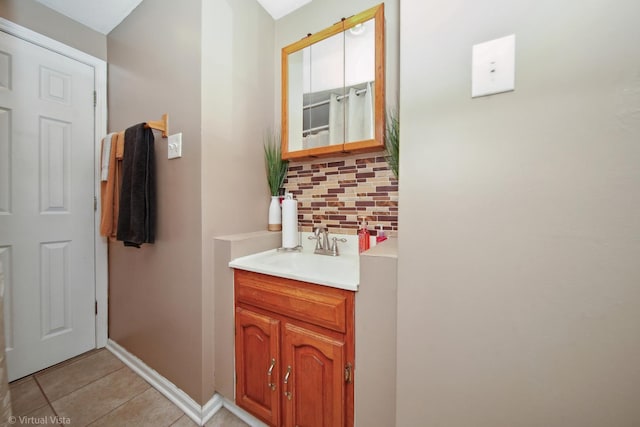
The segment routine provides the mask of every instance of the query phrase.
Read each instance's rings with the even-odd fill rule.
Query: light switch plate
[[[168,159],[173,159],[182,157],[182,133],[177,133],[168,137]]]
[[[474,45],[472,51],[472,97],[478,97],[515,90],[515,35],[510,35],[505,37]]]

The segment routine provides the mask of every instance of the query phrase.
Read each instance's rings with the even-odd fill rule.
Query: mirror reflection
[[[326,36],[319,35],[317,42],[311,41],[301,48],[298,44],[289,49],[283,49],[283,85],[283,154],[294,152],[310,150],[324,148],[320,154],[344,150],[344,144],[367,141],[376,144],[381,144],[376,139],[376,126],[383,128],[383,122],[376,123],[376,117],[384,117],[376,114],[376,105],[383,105],[383,102],[376,102],[376,87],[383,88],[383,82],[376,82],[377,74],[383,66],[376,67],[376,61],[382,62],[375,42],[381,43],[376,37],[376,30],[383,26],[376,26],[376,19],[383,19],[381,14],[376,18],[375,12],[383,6],[378,6],[362,13],[360,19],[343,20],[341,28],[332,31],[332,26],[325,31],[332,33]]]

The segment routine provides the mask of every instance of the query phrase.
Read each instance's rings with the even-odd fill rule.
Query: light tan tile
[[[26,382],[28,382],[33,379],[33,375],[29,375],[13,381],[9,383],[11,387],[12,386],[16,386]]]
[[[69,417],[71,423],[67,426],[83,426],[103,416],[119,406],[145,391],[150,387],[145,381],[128,368],[124,367],[73,392],[57,400],[52,402],[52,406],[59,416]]]
[[[184,415],[182,411],[157,391],[156,389],[150,388],[108,414],[92,423],[91,427],[131,426],[142,427],[150,427],[169,426]]]
[[[226,409],[222,408],[204,425],[207,427],[248,427],[248,425]]]
[[[24,415],[48,404],[45,398],[33,377],[28,377],[10,385],[10,390],[11,394],[13,415],[18,416]]]
[[[182,417],[178,419],[175,423],[170,426],[172,427],[195,427],[199,426],[186,415],[183,415]]]
[[[84,353],[56,364],[50,367],[44,369],[36,373],[35,375],[42,375],[46,373],[51,372],[55,370],[65,366],[76,362],[84,358],[92,355],[98,352],[103,351],[102,349],[94,349]]]
[[[67,421],[58,417],[57,417],[52,408],[48,404],[42,407],[23,416],[17,417],[17,421],[14,425],[25,425],[23,426],[32,425],[30,426],[37,425],[54,426],[58,426],[62,423]]]
[[[123,368],[124,364],[111,353],[107,350],[102,350],[83,358],[79,359],[74,362],[50,371],[46,371],[36,375],[37,379],[49,400],[54,401],[86,385],[119,369]]]

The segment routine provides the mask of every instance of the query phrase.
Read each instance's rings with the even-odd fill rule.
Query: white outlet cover
[[[182,157],[182,133],[177,133],[168,137],[168,159],[173,159]]]
[[[474,45],[472,51],[472,97],[477,97],[490,95],[514,90],[515,86],[515,35],[513,34],[508,36],[482,43]]]

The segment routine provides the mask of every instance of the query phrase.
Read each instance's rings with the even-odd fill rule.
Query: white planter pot
[[[268,231],[282,231],[282,217],[279,196],[271,196],[271,202],[269,206],[268,223]]]

